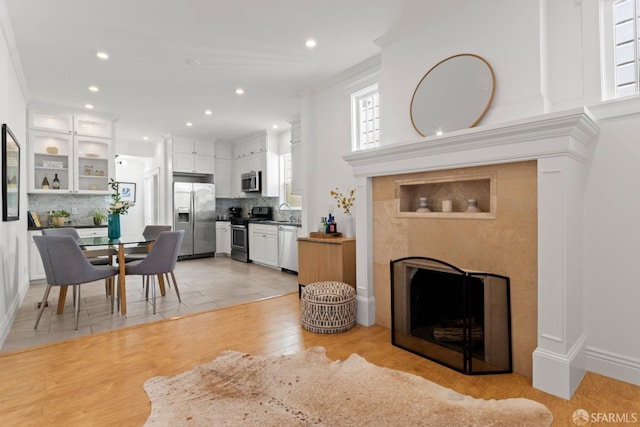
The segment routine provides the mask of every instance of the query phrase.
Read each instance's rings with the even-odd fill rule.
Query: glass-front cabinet
[[[81,115],[81,122],[72,116],[31,113],[29,124],[29,157],[31,165],[29,172],[29,193],[50,193],[54,192],[78,194],[110,194],[109,178],[114,176],[114,150],[112,139],[105,136],[111,136],[111,122],[104,119]],[[74,121],[82,127],[79,132],[75,130]],[[81,133],[91,134],[86,136]]]

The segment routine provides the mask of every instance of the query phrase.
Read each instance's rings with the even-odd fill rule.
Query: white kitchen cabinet
[[[188,135],[172,135],[173,172],[185,173],[214,174],[215,166],[215,160],[214,156],[215,148],[215,142]]]
[[[73,116],[74,124],[74,134],[77,135],[112,139],[112,132],[113,126],[111,121],[96,116],[85,114],[76,114]]]
[[[96,227],[94,228],[78,228],[76,229],[81,238],[92,237],[106,237],[108,234],[108,228],[106,227]]]
[[[278,226],[274,225],[249,223],[249,259],[253,262],[273,267],[278,267]]]
[[[266,131],[262,131],[239,140],[234,143],[234,154],[233,167],[232,190],[235,197],[244,197],[246,195],[240,191],[240,176],[244,173],[254,171],[261,171],[261,195],[265,197],[277,197],[279,194],[279,175],[278,152],[278,142],[276,136]]]
[[[110,194],[109,179],[115,176],[115,157],[113,140],[107,137],[111,135],[112,123],[103,118],[86,115],[75,116],[62,114],[58,115],[30,112],[29,117],[30,126],[28,133],[29,145],[28,149],[29,155],[28,189],[29,193],[58,194]],[[54,188],[54,181],[57,175],[59,188]],[[42,188],[46,178],[49,188]]]
[[[222,254],[231,255],[231,230],[229,221],[216,221],[216,254]]]
[[[232,181],[233,157],[231,144],[224,142],[216,142],[215,149],[215,172],[214,181],[216,188],[216,197],[233,198]]]
[[[31,282],[36,281],[45,280],[46,276],[41,258],[33,237],[35,235],[42,235],[41,230],[28,230],[29,248],[29,279]],[[107,227],[97,227],[95,228],[78,228],[76,229],[81,238],[88,237],[92,237],[107,236]]]
[[[46,276],[41,258],[33,237],[35,235],[42,235],[41,231],[37,230],[33,230],[28,232],[29,245],[29,280],[33,282],[33,281],[42,280],[46,279]]]
[[[56,113],[37,111],[29,111],[29,129],[68,134],[94,137],[112,139],[113,133],[113,124],[111,119],[94,115],[86,114]]]

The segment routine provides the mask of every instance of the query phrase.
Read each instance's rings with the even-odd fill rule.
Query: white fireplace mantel
[[[582,212],[586,167],[599,133],[599,127],[588,110],[583,108],[543,115],[511,122],[484,126],[415,140],[385,145],[377,148],[349,153],[343,157],[351,167],[356,178],[360,203],[356,207],[358,323],[369,325],[375,324],[375,297],[373,289],[372,206],[372,177],[533,160],[537,160],[538,176],[538,328],[537,347],[533,355],[533,386],[542,390],[567,399],[571,397],[585,373],[584,354],[582,259]]]

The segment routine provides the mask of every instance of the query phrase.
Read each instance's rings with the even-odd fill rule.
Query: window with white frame
[[[639,93],[639,60],[638,56],[639,38],[639,21],[638,13],[640,10],[640,0],[614,0],[611,5],[611,14],[613,46],[613,88],[610,90],[612,97],[619,98],[627,96],[636,95]]]
[[[287,203],[293,210],[302,209],[302,195],[295,195],[291,193],[292,183],[292,158],[291,153],[285,153],[280,156],[280,174],[281,180],[280,199],[280,203]]]
[[[352,139],[352,150],[356,151],[373,147],[378,145],[380,140],[380,107],[378,85],[376,84],[359,91],[351,95]]]

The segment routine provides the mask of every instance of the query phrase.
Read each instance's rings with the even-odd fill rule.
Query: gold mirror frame
[[[413,93],[410,106],[410,116],[413,127],[421,136],[440,135],[447,132],[469,128],[476,126],[484,116],[492,102],[495,91],[495,77],[492,67],[484,58],[474,54],[465,53],[451,56],[434,65],[421,79]]]

